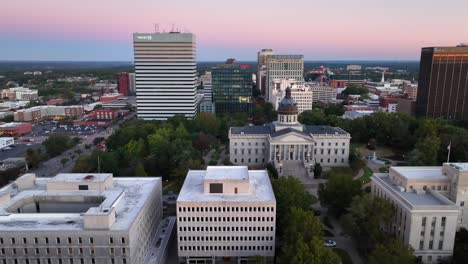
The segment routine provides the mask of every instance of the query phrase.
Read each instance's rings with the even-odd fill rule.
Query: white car
[[[324,242],[324,246],[327,247],[336,247],[336,242],[332,240],[327,240]]]

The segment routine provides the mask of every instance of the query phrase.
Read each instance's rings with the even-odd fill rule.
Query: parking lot
[[[28,148],[39,149],[37,148],[42,148],[43,151],[45,151],[44,147],[40,144],[36,143],[16,143],[15,141],[15,144],[6,148],[1,149],[0,152],[0,160],[3,160],[9,158],[24,157]]]
[[[33,125],[33,131],[25,136],[28,137],[42,137],[47,136],[52,133],[66,134],[70,136],[87,136],[97,134],[105,130],[105,127],[89,126],[76,126],[64,125],[60,126],[56,124],[49,122],[45,122]]]

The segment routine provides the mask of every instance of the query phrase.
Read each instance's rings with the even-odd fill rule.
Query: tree
[[[414,166],[435,166],[439,164],[437,156],[440,148],[440,138],[434,135],[430,135],[424,138],[423,138],[416,144],[416,148],[410,152],[409,157],[409,163]]]
[[[353,178],[347,175],[341,174],[331,173],[328,182],[325,187],[322,185],[319,186],[319,199],[321,204],[329,207],[339,216],[349,207],[353,197],[361,193],[361,182],[358,180],[353,180]]]
[[[369,93],[367,88],[362,85],[353,84],[349,84],[346,88],[346,89],[342,91],[342,94],[347,95],[366,95]]]
[[[84,173],[95,172],[96,170],[96,168],[91,160],[91,156],[89,155],[81,155],[77,160],[75,163],[75,165],[72,171],[75,173]]]
[[[43,143],[49,156],[54,157],[59,155],[71,147],[72,147],[73,144],[69,136],[61,134],[51,134]]]
[[[314,178],[320,178],[320,177],[322,173],[322,168],[319,162],[318,164],[317,161],[314,165],[313,171],[314,175]]]
[[[367,263],[370,264],[392,264],[397,263],[406,264],[417,263],[417,260],[413,253],[413,250],[406,247],[398,240],[392,239],[386,243],[382,243],[377,245],[375,249],[369,255]]]
[[[70,160],[69,159],[65,157],[60,160],[60,161],[63,167],[65,167],[66,163]]]
[[[275,194],[277,205],[278,227],[278,233],[281,234],[284,230],[287,225],[288,213],[291,207],[299,208],[305,210],[309,210],[313,204],[318,200],[307,191],[302,183],[297,179],[290,176],[288,177],[283,177],[276,179],[272,180],[273,189]]]
[[[453,259],[452,263],[455,264],[459,264],[468,263],[468,230],[464,228],[462,228],[456,233],[455,240],[455,245]]]
[[[135,171],[134,175],[137,176],[144,177],[148,176],[146,172],[142,163],[141,162],[137,162],[137,164],[135,168]]]
[[[278,179],[279,175],[277,170],[272,163],[268,163],[266,166],[266,169],[270,178],[277,179]]]
[[[327,124],[326,119],[326,117],[322,110],[318,109],[314,109],[316,110],[309,110],[305,111],[300,114],[299,113],[298,120],[299,122],[305,125],[325,125]]]
[[[288,218],[286,229],[283,236],[283,244],[280,255],[278,258],[278,263],[337,263],[337,264],[341,262],[340,258],[331,250],[323,246],[322,225],[319,219],[314,215],[312,211],[305,211],[300,208],[292,207],[287,214]]]
[[[41,152],[40,149],[36,149],[28,148],[26,151],[25,157],[28,164],[30,168],[37,168],[42,160],[41,156]]]
[[[195,117],[194,122],[197,128],[201,131],[208,134],[217,135],[219,128],[219,122],[216,117],[216,116],[210,113],[203,112],[201,113],[200,113]]]
[[[371,248],[375,245],[384,241],[389,236],[381,230],[382,226],[388,225],[394,215],[394,210],[391,204],[387,200],[368,194],[362,194],[364,195],[354,197],[352,201],[349,213],[345,218],[346,225],[351,233],[358,243],[359,246],[365,249]]]

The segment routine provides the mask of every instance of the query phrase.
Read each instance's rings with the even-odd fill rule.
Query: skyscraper
[[[302,84],[304,81],[304,57],[301,55],[270,55],[265,58],[266,60],[267,82],[266,97],[269,101],[270,96],[271,97],[274,86],[274,80],[280,80],[284,79],[286,80],[293,79],[297,81],[297,84]]]
[[[256,86],[257,88],[260,92],[262,96],[266,96],[267,77],[266,64],[266,63],[268,56],[275,54],[274,53],[272,49],[262,49],[258,54],[257,66],[256,79]]]
[[[118,92],[124,95],[124,96],[128,96],[129,94],[129,74],[125,72],[123,72],[118,74]]]
[[[225,64],[221,64],[212,69],[212,85],[213,101],[215,105],[216,113],[247,112],[251,112],[252,108],[252,104],[251,100],[252,96],[252,71],[249,65],[239,65],[235,60],[229,59]]]
[[[456,47],[434,47],[422,48],[421,54],[419,78],[416,106],[416,113],[418,117],[439,118],[454,120],[468,120],[468,46],[464,45],[460,45]]]
[[[195,36],[190,33],[169,32],[171,33],[134,33],[134,51],[137,106],[138,117],[147,120],[164,120],[175,115],[184,115],[188,118],[192,118],[197,114],[196,95],[196,55]]]

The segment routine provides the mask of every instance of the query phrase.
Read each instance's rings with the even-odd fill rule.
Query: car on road
[[[327,247],[336,247],[336,242],[332,240],[327,240],[324,242],[324,246]]]

